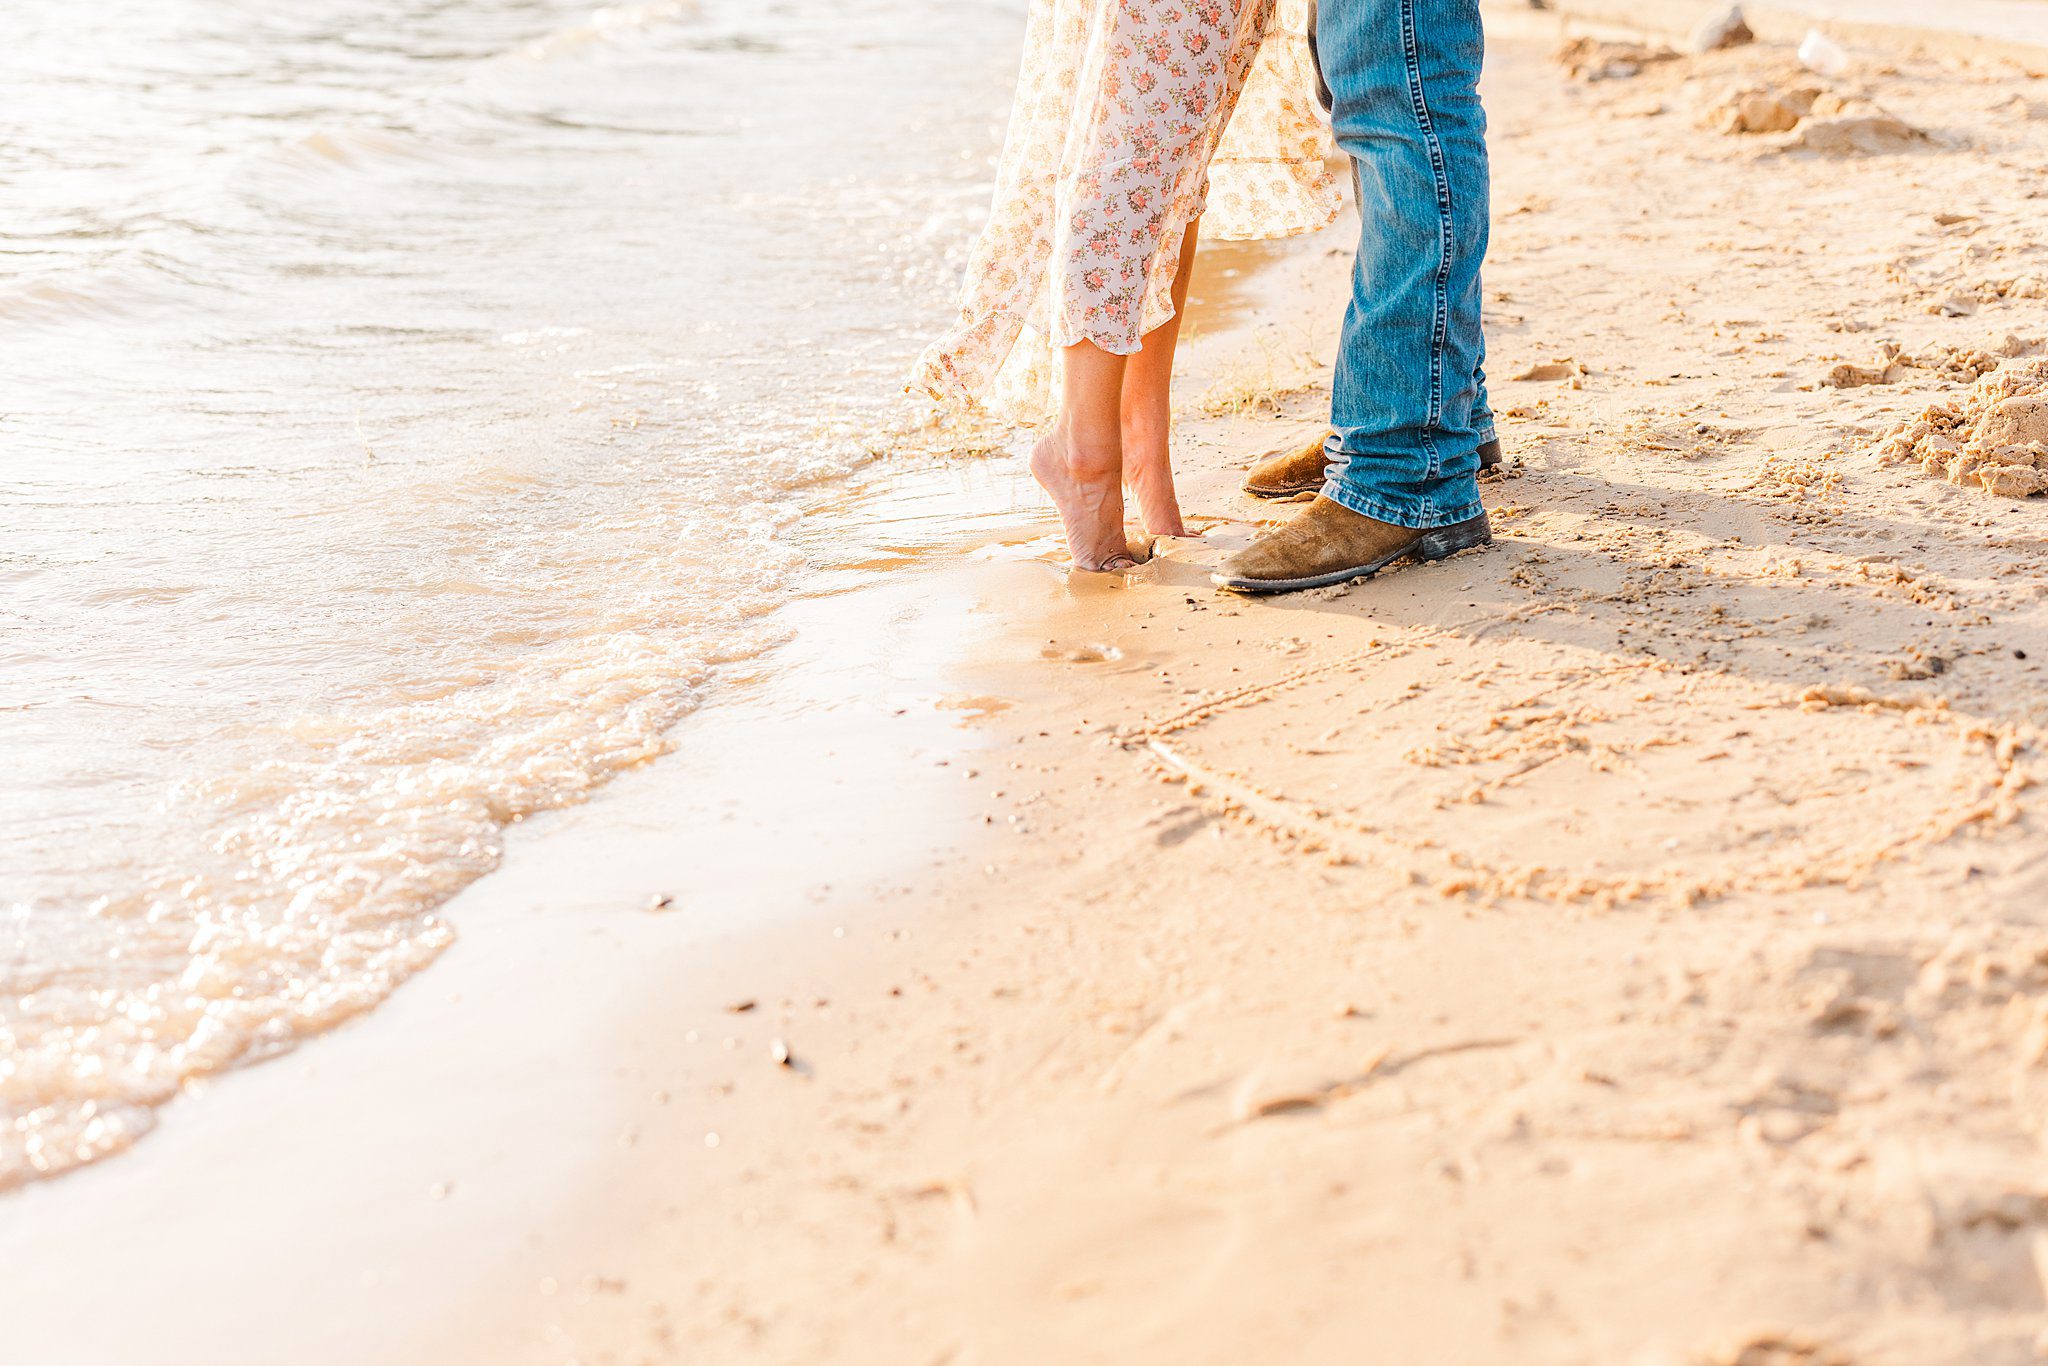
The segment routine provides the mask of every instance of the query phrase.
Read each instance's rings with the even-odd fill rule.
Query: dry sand
[[[1005,553],[926,576],[890,622],[977,623],[972,660],[941,685],[863,674],[875,704],[972,718],[967,739],[904,746],[850,819],[874,829],[874,787],[918,797],[899,862],[815,893],[825,910],[685,955],[633,911],[601,923],[625,956],[535,1008],[577,1013],[481,1044],[480,1125],[415,1098],[404,1176],[380,1185],[320,1137],[228,1199],[247,1229],[285,1198],[282,1233],[190,1273],[151,1253],[178,1245],[149,1220],[117,1260],[151,1356],[121,1356],[113,1326],[59,1336],[83,1304],[53,1225],[216,1211],[162,1192],[189,1171],[238,1184],[169,1126],[158,1147],[17,1202],[0,1253],[60,1248],[0,1304],[36,1362],[1301,1362],[1980,1366],[2038,1360],[2048,1266],[2048,841],[2039,809],[2048,635],[2048,503],[1932,477],[1886,442],[2048,333],[2048,249],[2048,82],[1960,59],[1867,59],[1856,80],[1819,83],[1762,45],[1574,80],[1538,20],[1499,20],[1492,35],[1497,225],[1488,283],[1495,372],[1510,468],[1486,486],[1497,546],[1351,588],[1258,603],[1214,596],[1205,567],[1274,510],[1234,491],[1250,456],[1314,431],[1346,262],[1337,241],[1298,244],[1255,283],[1260,339],[1191,393],[1180,445],[1189,498],[1213,528],[1123,580],[1074,580]],[[305,1051],[311,1067],[401,1055],[425,1005],[401,999],[368,1026]],[[518,955],[457,951],[415,992],[459,991],[500,1021],[520,1000],[495,980]],[[1826,86],[1785,128],[1724,133],[1728,93]],[[824,801],[754,852],[771,886],[834,816]],[[614,869],[586,849],[581,876],[619,903],[655,887],[659,856]],[[570,1031],[555,1063],[593,1091],[573,1117],[556,1073],[518,1081],[529,1041]],[[545,898],[516,860],[471,901]],[[209,1099],[290,1103],[262,1068]],[[542,1137],[568,1154],[537,1184]],[[1840,126],[1883,116],[1912,137]]]

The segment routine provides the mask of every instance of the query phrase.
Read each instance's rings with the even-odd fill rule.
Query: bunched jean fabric
[[[1450,525],[1479,515],[1477,447],[1495,436],[1484,387],[1480,268],[1487,247],[1490,206],[1485,117],[1478,93],[1484,46],[1478,0],[1321,0],[1313,29],[1316,53],[1338,145],[1351,161],[1359,202],[1361,236],[1334,377],[1325,496],[1376,520],[1420,528]]]

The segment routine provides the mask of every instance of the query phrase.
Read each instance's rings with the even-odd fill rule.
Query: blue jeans
[[[1484,47],[1478,0],[1320,0],[1313,40],[1338,145],[1351,160],[1362,231],[1334,377],[1325,496],[1374,519],[1420,529],[1448,525],[1479,516],[1477,447],[1495,436],[1484,385],[1480,269],[1489,238],[1489,183],[1484,113],[1477,93]]]

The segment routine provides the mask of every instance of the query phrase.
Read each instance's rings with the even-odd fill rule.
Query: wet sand
[[[1214,596],[1205,566],[1275,510],[1234,491],[1249,457],[1315,430],[1347,261],[1335,238],[1290,244],[1253,280],[1251,331],[1213,330],[1188,389],[1179,460],[1211,543],[1175,547],[1127,580],[1064,580],[1030,555],[1051,517],[1015,507],[1015,477],[943,466],[901,476],[934,501],[1004,509],[945,538],[880,535],[868,563],[904,562],[893,585],[806,607],[822,695],[748,718],[704,711],[705,743],[534,829],[504,866],[448,907],[462,938],[425,979],[362,1025],[212,1087],[132,1158],[23,1192],[0,1225],[9,1343],[26,1361],[947,1362],[1992,1363],[2035,1361],[2048,1263],[2048,855],[2035,785],[2048,709],[2048,499],[2002,497],[1887,453],[1887,437],[2048,336],[2042,203],[2048,83],[1991,62],[1869,53],[1811,127],[1724,133],[1726,96],[1804,83],[1783,48],[1757,47],[1586,82],[1552,59],[1554,25],[1504,16],[1492,29],[1497,230],[1488,280],[1494,392],[1512,465],[1485,487],[1498,545],[1369,584],[1261,603]],[[744,932],[710,904],[647,909],[688,870],[690,886],[788,913]],[[1839,126],[1869,103],[1919,131],[1870,151]]]

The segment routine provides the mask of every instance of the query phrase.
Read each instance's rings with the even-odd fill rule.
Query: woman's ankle
[[[1123,421],[1121,434],[1122,446],[1128,460],[1138,463],[1162,464],[1167,454],[1170,440],[1170,421],[1147,417],[1128,417]]]
[[[1070,471],[1074,478],[1092,482],[1120,477],[1123,463],[1123,445],[1118,437],[1097,432],[1083,432],[1070,425],[1062,425],[1061,441]]]

